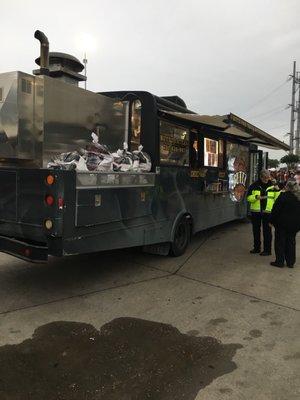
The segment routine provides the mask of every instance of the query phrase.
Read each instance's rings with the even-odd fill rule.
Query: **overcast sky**
[[[48,2],[32,0],[0,0],[1,10],[0,36],[1,42],[0,72],[15,70],[30,72],[35,68],[34,60],[39,54],[39,43],[32,37],[36,28],[45,32],[50,42],[50,51],[61,51],[71,53],[82,60],[85,49],[88,57],[88,88],[95,91],[126,90],[146,90],[158,95],[178,95],[184,99],[189,108],[201,114],[222,114],[233,112],[288,143],[288,137],[283,135],[289,131],[290,110],[286,108],[291,100],[291,82],[286,81],[292,70],[292,60],[298,61],[300,71],[300,0],[135,0],[90,0],[80,1],[52,0]],[[271,156],[281,157],[282,152],[271,152]]]

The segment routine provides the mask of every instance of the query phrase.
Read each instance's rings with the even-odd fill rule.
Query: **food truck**
[[[96,93],[79,87],[79,82],[87,78],[80,73],[84,67],[77,58],[64,53],[49,53],[49,42],[42,32],[36,30],[35,37],[41,42],[41,55],[36,61],[40,67],[31,74],[16,72],[0,73],[0,251],[34,262],[47,261],[49,255],[64,256],[138,246],[149,252],[177,256],[183,254],[193,233],[230,221],[243,218],[248,214],[245,196],[248,185],[255,179],[265,160],[259,146],[288,150],[287,145],[232,113],[222,116],[204,116],[189,110],[183,100],[177,96],[159,97],[145,91],[121,91]],[[77,163],[54,164],[61,154],[69,154],[91,146],[91,134],[111,153],[119,148],[128,155],[143,149],[151,159],[151,169],[147,171],[132,167],[130,161],[127,170],[110,166],[106,170],[86,162],[86,149],[78,157],[85,161],[81,166]],[[122,150],[124,142],[128,144],[128,149]]]

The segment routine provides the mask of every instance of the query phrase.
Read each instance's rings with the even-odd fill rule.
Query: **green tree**
[[[271,168],[278,168],[280,163],[280,161],[276,159],[268,159],[268,167]]]
[[[292,168],[300,161],[300,157],[298,155],[292,154],[288,154],[281,158],[281,163],[283,163],[287,164],[288,168]]]

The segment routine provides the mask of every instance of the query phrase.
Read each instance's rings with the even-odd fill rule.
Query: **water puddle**
[[[237,350],[243,346],[236,344],[223,344],[212,337],[196,337],[180,333],[175,327],[165,324],[133,318],[118,318],[104,325],[99,331],[91,325],[77,322],[55,322],[41,326],[34,333],[33,337],[15,345],[7,345],[0,347],[0,398],[4,400],[84,400],[142,400],[146,399],[159,400],[174,400],[179,399],[194,400],[198,392],[218,377],[231,372],[238,367],[232,360]]]

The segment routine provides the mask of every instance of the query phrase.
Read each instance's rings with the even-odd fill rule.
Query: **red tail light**
[[[52,206],[54,203],[54,197],[51,195],[47,195],[45,199],[46,203],[48,206]]]

